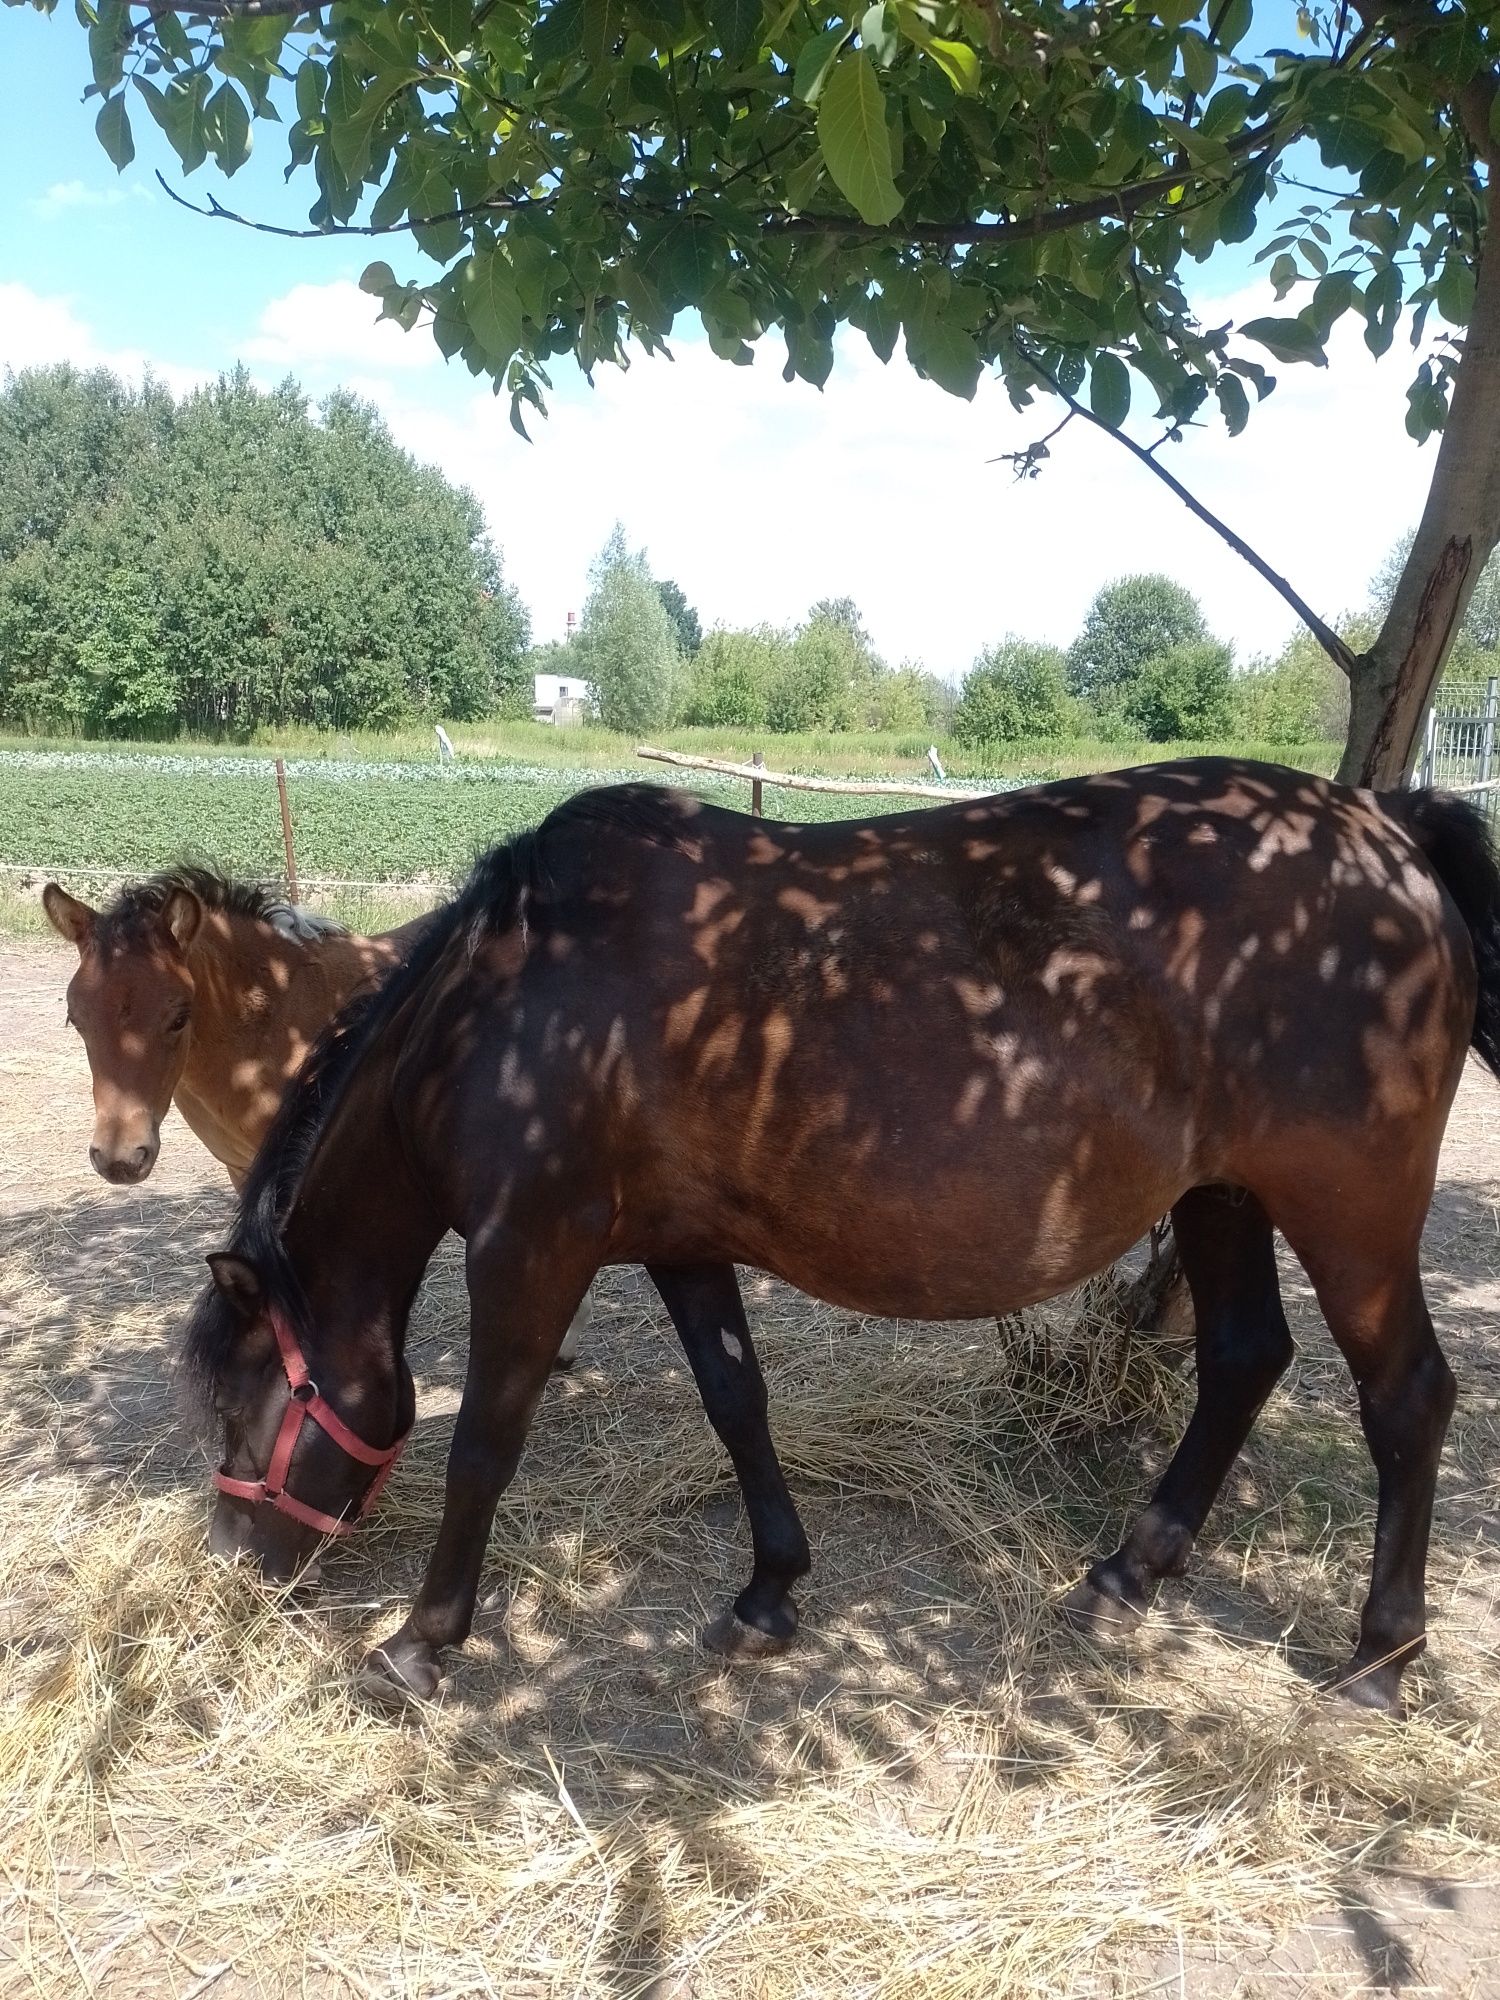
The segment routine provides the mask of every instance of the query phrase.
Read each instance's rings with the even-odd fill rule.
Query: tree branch
[[[1307,603],[1293,586],[1177,479],[1147,449],[1100,418],[1070,394],[1034,355],[1024,350],[1027,362],[1071,411],[1110,436],[1150,470],[1198,518],[1211,528],[1283,598],[1347,677],[1353,680],[1361,658]]]
[[[856,218],[826,215],[788,215],[778,210],[752,219],[761,235],[798,236],[836,236],[855,242],[887,241],[953,247],[965,244],[1035,240],[1098,220],[1130,217],[1150,201],[1201,177],[1192,167],[1181,167],[1091,198],[1026,216],[994,221],[868,224]],[[405,218],[385,224],[332,223],[323,227],[293,227],[265,222],[226,208],[211,194],[205,207],[176,192],[158,169],[155,176],[168,198],[193,213],[284,238],[311,239],[337,235],[365,237],[384,236],[488,214],[523,213],[550,207],[555,196],[517,198],[494,196],[429,216]],[[1258,152],[1274,150],[1295,136],[1294,126],[1263,127],[1230,143],[1228,152],[1244,156],[1234,171],[1242,172]],[[654,221],[682,219],[694,213],[692,206],[655,202],[625,194],[600,196],[628,216],[639,215]]]

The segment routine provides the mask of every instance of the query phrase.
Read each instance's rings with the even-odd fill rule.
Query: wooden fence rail
[[[772,771],[759,762],[742,763],[662,750],[639,745],[635,754],[641,758],[742,779],[752,785],[753,810],[758,810],[758,793],[763,784],[789,789],[855,795],[921,797],[946,801],[977,800],[993,795],[987,792],[902,781],[864,781],[820,778]]]

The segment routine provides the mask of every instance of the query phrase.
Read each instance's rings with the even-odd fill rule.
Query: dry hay
[[[1390,1879],[1494,1881],[1500,1834],[1493,1544],[1499,1435],[1494,1376],[1466,1393],[1445,1467],[1432,1573],[1434,1656],[1411,1676],[1418,1714],[1407,1726],[1327,1716],[1311,1682],[1346,1652],[1368,1564],[1374,1489],[1341,1367],[1314,1334],[1213,1518],[1188,1585],[1172,1585],[1135,1656],[1103,1659],[1058,1626],[1054,1599],[1117,1534],[1181,1427],[1192,1384],[1168,1358],[1073,1304],[993,1328],[860,1321],[756,1280],[748,1292],[782,1453],[815,1547],[798,1648],[780,1663],[726,1671],[701,1652],[694,1634],[749,1568],[739,1503],[669,1332],[642,1279],[617,1273],[579,1369],[550,1387],[517,1486],[501,1508],[476,1632],[437,1703],[397,1720],[361,1705],[351,1669],[401,1617],[431,1542],[466,1327],[460,1266],[445,1252],[418,1306],[414,1347],[423,1421],[375,1525],[326,1559],[323,1598],[309,1609],[204,1561],[207,1450],[176,1409],[167,1377],[177,1315],[223,1222],[223,1196],[183,1175],[159,1190],[19,1201],[0,1176],[12,1221],[0,1261],[7,1366],[0,1409],[0,1587],[7,1670],[0,1698],[0,1993],[554,1996],[781,2000],[781,1996],[1005,1996],[1145,1991],[1161,1950],[1264,1947],[1303,1919],[1360,1903]],[[1444,1304],[1450,1327],[1481,1311],[1456,1286]],[[1500,1991],[1492,1961],[1466,1990]]]

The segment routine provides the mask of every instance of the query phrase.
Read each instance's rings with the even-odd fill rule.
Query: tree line
[[[764,733],[948,732],[970,748],[1001,747],[1085,736],[1104,741],[1238,740],[1276,747],[1337,740],[1348,726],[1348,682],[1312,634],[1300,631],[1276,657],[1236,665],[1232,646],[1212,634],[1196,596],[1165,574],[1131,575],[1112,581],[1096,595],[1073,642],[1065,648],[1012,634],[982,652],[958,690],[916,664],[888,667],[873,646],[856,605],[848,597],[820,599],[800,625],[702,630],[700,620],[675,582],[654,579],[644,553],[630,548],[619,526],[595,562],[579,632],[571,641],[533,649],[531,668],[585,682],[596,718],[621,732],[643,734],[681,723]],[[1450,664],[1455,677],[1477,677],[1500,664],[1500,569],[1491,566],[1473,597]],[[1352,648],[1368,644],[1405,564],[1410,537],[1392,551],[1372,581],[1369,611],[1343,619],[1340,632]]]
[[[0,716],[6,723],[108,736],[247,735],[261,726],[384,727],[412,718],[531,713],[527,613],[505,578],[477,500],[398,448],[374,408],[341,391],[314,410],[292,381],[262,392],[241,369],[179,399],[150,378],[136,389],[108,372],[59,366],[9,375],[0,386]]]

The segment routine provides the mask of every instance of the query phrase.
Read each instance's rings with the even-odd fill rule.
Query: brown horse
[[[355,994],[399,963],[431,919],[425,914],[388,933],[363,937],[324,917],[284,902],[268,889],[182,863],[126,887],[100,912],[51,883],[43,890],[43,908],[54,929],[79,950],[79,964],[67,990],[68,1019],[82,1037],[92,1077],[95,1123],[88,1156],[99,1175],[115,1184],[134,1184],[148,1177],[159,1155],[161,1123],[170,1103],[228,1173],[237,1192],[300,1064],[333,1017]],[[591,1312],[585,1300],[558,1358],[570,1366]]]
[[[706,1637],[723,1651],[778,1649],[796,1630],[791,1588],[810,1555],[766,1425],[766,1394],[731,1266],[747,1263],[856,1311],[920,1318],[987,1317],[1047,1296],[1110,1262],[1170,1207],[1197,1315],[1198,1400],[1180,1448],[1128,1539],[1073,1592],[1070,1615],[1104,1639],[1141,1618],[1163,1576],[1181,1573],[1213,1499],[1291,1351],[1272,1247],[1278,1227],[1302,1262],[1353,1375],[1380,1487],[1373,1578],[1345,1688],[1362,1703],[1394,1708],[1403,1668],[1425,1642],[1424,1570],[1437,1463],[1455,1392],[1424,1302],[1417,1257],[1446,1116],[1471,1041],[1493,1069],[1500,1063],[1500,872],[1473,809],[1423,793],[1379,798],[1276,767],[1213,759],[1126,771],[864,822],[782,826],[638,786],[583,795],[483,862],[387,982],[341,1020],[304,1069],[250,1174],[233,1239],[193,1316],[187,1356],[222,1415],[226,1461],[211,1539],[218,1552],[253,1549],[273,1576],[292,1574],[326,1532],[351,1527],[413,1420],[413,1389],[403,1350],[409,1304],[443,1230],[466,1237],[472,1340],[437,1542],[411,1614],[371,1663],[401,1690],[433,1691],[443,1649],[468,1635],[489,1527],[568,1320],[601,1264],[643,1262],[661,1291],[744,1492],[755,1555],[750,1583]]]
[[[265,889],[184,864],[127,886],[100,912],[50,882],[41,897],[51,927],[79,950],[79,964],[67,990],[68,1021],[81,1035],[91,1071],[95,1112],[90,1159],[98,1174],[118,1185],[147,1178],[159,1154],[161,1121],[171,1103],[240,1188],[291,1079],[331,1017],[364,985],[396,964],[428,921],[426,916],[383,936],[363,937],[281,900]]]

